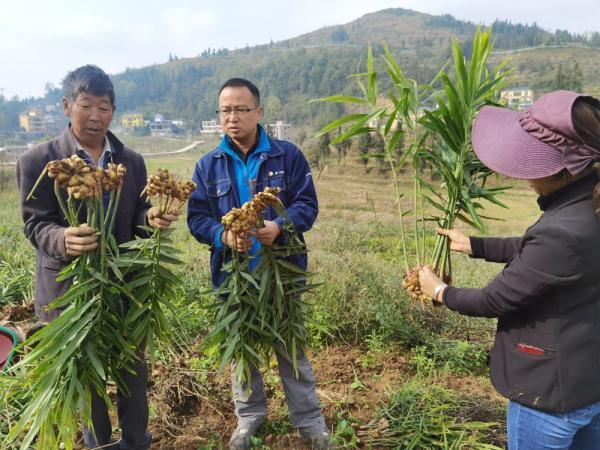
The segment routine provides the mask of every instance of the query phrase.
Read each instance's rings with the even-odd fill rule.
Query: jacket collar
[[[61,152],[63,152],[64,157],[68,157],[76,153],[78,147],[74,136],[71,129],[70,123],[69,125],[63,132],[59,138],[59,148]],[[109,141],[111,145],[111,149],[113,154],[118,154],[122,152],[124,148],[124,144],[110,131],[107,131],[106,137]]]
[[[283,149],[272,140],[261,125],[258,125],[259,133],[259,139],[255,153],[263,152],[268,158],[278,156],[284,153]],[[223,156],[226,154],[236,154],[230,147],[228,135],[224,135],[219,145],[213,154],[213,157],[218,158]]]
[[[539,206],[542,211],[551,211],[556,210],[573,203],[592,197],[595,185],[600,181],[596,169],[592,173],[568,185],[562,189],[552,194],[545,196],[539,196],[537,200]]]

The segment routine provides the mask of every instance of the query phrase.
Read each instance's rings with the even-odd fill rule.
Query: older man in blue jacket
[[[318,213],[318,203],[309,165],[300,150],[293,143],[271,139],[259,124],[263,112],[257,87],[247,79],[233,78],[224,83],[219,92],[219,117],[225,135],[218,147],[200,159],[196,166],[193,179],[197,186],[188,203],[188,224],[192,234],[199,241],[210,246],[212,283],[216,287],[220,286],[227,274],[221,270],[226,256],[225,247],[235,247],[254,256],[262,245],[270,245],[282,236],[282,221],[266,212],[264,228],[258,229],[253,236],[237,236],[230,232],[225,232],[220,220],[231,208],[240,206],[266,187],[277,187],[281,189],[280,198],[302,240],[302,233],[311,229]],[[278,363],[292,422],[305,440],[310,441],[315,449],[327,449],[332,447],[316,393],[316,383],[310,363],[305,356],[298,357],[298,378],[294,373],[291,361],[285,354],[277,352]],[[230,449],[246,449],[250,447],[250,438],[267,416],[267,405],[261,376],[257,368],[252,369],[250,391],[232,377],[233,392],[238,425],[230,441]],[[306,269],[307,263],[306,255],[298,255],[293,262]],[[256,265],[256,258],[250,263]]]

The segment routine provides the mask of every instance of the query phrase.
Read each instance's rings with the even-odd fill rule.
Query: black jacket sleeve
[[[575,237],[565,229],[558,227],[540,227],[540,229],[524,239],[523,246],[501,273],[496,276],[489,285],[482,289],[468,289],[449,287],[444,291],[444,302],[451,309],[465,315],[491,317],[507,317],[537,301],[543,301],[544,295],[556,287],[576,283],[581,276],[577,269],[581,256],[581,246]]]
[[[489,262],[495,262],[506,263],[520,250],[523,244],[523,237],[492,238],[470,237],[470,241],[473,258],[482,258]]]

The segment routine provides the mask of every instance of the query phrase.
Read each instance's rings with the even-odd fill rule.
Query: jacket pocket
[[[283,192],[287,191],[289,187],[289,178],[282,175],[277,175],[270,177],[266,178],[264,183],[265,187],[278,188]]]
[[[526,353],[517,349],[515,345],[506,349],[504,355],[494,355],[492,363],[492,380],[494,385],[498,385],[499,378],[504,380],[509,392],[500,392],[511,399],[526,406],[543,410],[555,410],[559,408],[561,403],[560,392],[562,387],[559,375],[559,355],[556,351],[541,347],[545,352],[539,355]],[[494,357],[505,359],[499,367],[498,360],[494,361]]]
[[[278,195],[279,199],[283,202],[284,205],[287,205],[286,196],[286,191],[288,191],[290,185],[289,178],[280,174],[275,175],[271,175],[263,178],[262,182],[256,184],[256,191],[259,192],[264,191],[265,187],[274,188],[278,188],[280,191]],[[265,220],[274,220],[277,216],[274,209],[270,207],[265,210],[264,215]]]
[[[231,182],[228,178],[216,181],[207,183],[207,195],[212,198],[217,198],[226,195],[230,191],[231,187]]]
[[[41,256],[37,256],[41,258],[41,266],[44,270],[54,272],[59,272],[65,267],[67,263],[58,259]]]
[[[232,191],[231,181],[228,179],[222,179],[213,182],[209,182],[206,184],[207,194],[211,209],[216,218],[219,218],[227,213],[236,204],[231,197]]]

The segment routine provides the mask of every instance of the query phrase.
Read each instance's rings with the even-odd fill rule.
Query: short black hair
[[[258,107],[260,104],[260,95],[259,90],[255,84],[248,80],[241,78],[231,78],[225,82],[221,87],[219,91],[218,97],[224,89],[228,87],[245,87],[249,90],[256,101]]]
[[[108,95],[114,109],[115,105],[115,95],[113,83],[105,72],[95,65],[84,65],[68,73],[62,83],[64,97],[74,102],[80,93],[88,93],[97,96],[101,96]]]

